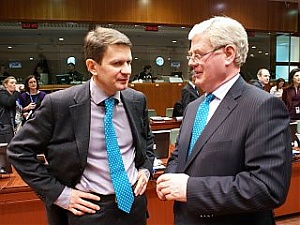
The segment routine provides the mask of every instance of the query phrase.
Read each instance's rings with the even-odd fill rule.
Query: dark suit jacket
[[[47,95],[44,99],[40,107],[36,112],[33,120],[29,120],[13,139],[8,148],[9,157],[12,163],[21,176],[45,203],[47,210],[49,225],[62,225],[67,224],[66,217],[66,211],[52,203],[59,197],[65,186],[74,187],[78,183],[86,165],[90,134],[90,123],[91,111],[89,82],[84,84],[75,86],[70,88]],[[128,88],[121,92],[121,98],[128,116],[131,126],[136,154],[135,159],[136,168],[147,168],[151,173],[154,159],[153,149],[153,135],[149,127],[145,96],[141,93]],[[38,162],[35,156],[40,153],[44,153],[49,164],[48,167]]]
[[[166,172],[185,173],[189,175],[187,187],[187,202],[174,202],[175,225],[182,225],[206,224],[213,225],[267,225],[274,224],[272,210],[284,203],[288,191],[291,169],[291,143],[288,112],[282,101],[266,92],[248,84],[240,77],[226,95],[211,118],[197,141],[189,158],[187,156],[195,114],[204,97],[200,98],[189,104],[184,116],[175,150],[169,160]]]
[[[14,119],[16,114],[16,101],[19,97],[20,93],[16,91],[12,94],[11,94],[5,89],[1,90],[0,91],[0,108],[4,107],[3,115],[1,112],[0,118],[0,122],[4,124],[11,125],[14,123]],[[13,122],[12,120],[13,118]]]
[[[256,80],[254,81],[253,81],[252,85],[257,87],[263,90],[264,90],[264,88],[262,84],[257,80]]]
[[[181,98],[174,104],[173,108],[173,112],[172,117],[176,117],[183,116],[183,113],[189,103],[193,101],[199,97],[199,94],[196,89],[193,88],[190,83],[187,83],[181,91]]]
[[[185,85],[181,92],[181,99],[183,107],[183,111],[184,111],[189,103],[195,100],[199,97],[199,93],[192,87],[190,83],[189,83]]]

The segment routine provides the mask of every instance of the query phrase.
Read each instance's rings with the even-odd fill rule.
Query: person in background
[[[33,75],[35,76],[37,80],[40,80],[41,74],[44,73],[44,68],[42,64],[43,63],[38,63],[35,68],[34,71]]]
[[[10,76],[10,75],[5,65],[2,64],[0,68],[0,78],[4,80],[6,78]]]
[[[184,87],[181,92],[181,98],[183,106],[183,110],[185,110],[188,104],[193,101],[197,99],[200,95],[199,94],[198,88],[199,87],[195,86],[195,81],[196,79],[193,72],[192,71],[189,75],[189,80],[187,84]]]
[[[156,189],[158,196],[161,200],[174,201],[174,225],[198,225],[202,224],[217,225],[275,225],[273,210],[283,204],[287,196],[291,173],[291,140],[289,124],[289,116],[283,101],[247,83],[239,74],[241,66],[245,63],[248,50],[248,39],[246,31],[238,21],[227,17],[214,17],[194,26],[188,36],[191,42],[188,58],[189,66],[193,68],[196,85],[207,93],[189,104],[184,114],[181,126],[174,150],[169,159],[164,174],[158,177]],[[203,130],[198,128],[204,126]]]
[[[251,84],[259,88],[264,90],[266,85],[268,85],[270,80],[270,75],[269,70],[268,70],[264,68],[263,68],[259,70],[257,74],[257,79],[259,79],[255,81]]]
[[[31,117],[34,112],[40,105],[46,94],[45,92],[39,90],[39,83],[35,76],[34,75],[30,75],[26,78],[25,83],[25,92],[21,93],[19,100],[19,104],[20,103],[22,107],[23,123]]]
[[[16,104],[17,100],[19,97],[20,93],[16,84],[17,82],[15,78],[16,77],[10,76],[6,78],[5,78],[3,82],[3,88],[5,89],[0,90],[0,105],[2,109],[1,108],[0,121],[1,126],[3,129],[5,125],[6,126],[9,133],[7,142],[9,142],[12,137],[13,137],[14,133],[14,131],[17,126],[15,119],[16,115]]]
[[[175,103],[173,108],[173,113],[172,117],[184,116],[183,115],[183,113],[189,103],[195,100],[200,96],[199,93],[198,88],[199,87],[195,86],[195,78],[193,74],[193,72],[192,71],[189,75],[189,80],[188,82],[181,91],[181,96],[180,100]]]
[[[97,27],[93,30],[89,31],[84,40],[84,52],[87,69],[93,77],[85,83],[46,95],[40,106],[35,112],[32,119],[28,120],[16,135],[8,147],[8,157],[20,175],[45,203],[49,225],[84,224],[145,225],[147,216],[147,201],[145,193],[148,181],[152,173],[154,157],[153,148],[153,135],[150,129],[145,95],[128,87],[128,83],[131,72],[132,55],[131,50],[132,43],[127,36],[113,29]],[[124,203],[130,203],[125,210],[115,190],[128,185],[130,201]],[[113,166],[117,166],[118,171],[123,171],[123,182],[118,185],[113,182],[114,174],[110,175]],[[112,149],[118,153],[121,162],[113,163],[110,156]],[[36,159],[37,154],[45,154],[48,165],[44,165]],[[112,120],[116,138],[107,131],[110,120]],[[106,147],[114,141],[118,142],[113,149]],[[111,108],[114,114],[107,115]],[[116,176],[120,177],[118,172]]]
[[[276,80],[276,84],[270,89],[270,94],[274,95],[276,97],[280,98],[282,97],[283,89],[283,88],[285,84],[285,80],[283,78],[279,78]]]
[[[77,81],[82,82],[83,80],[83,74],[79,72],[75,69],[75,65],[74,63],[70,63],[67,65],[68,71],[69,76],[70,74],[70,80],[74,82],[74,81],[76,82]]]
[[[142,72],[139,74],[138,79],[139,80],[152,80],[152,76],[151,69],[152,69],[151,65],[145,65]]]
[[[300,68],[294,68],[289,74],[289,85],[285,88],[283,88],[282,99],[288,109],[291,120],[299,120],[300,118]]]

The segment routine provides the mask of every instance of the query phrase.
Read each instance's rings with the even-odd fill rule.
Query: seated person
[[[151,65],[148,65],[144,66],[144,67],[143,71],[139,74],[138,79],[141,80],[139,79],[144,80],[152,80]]]
[[[66,73],[70,75],[70,80],[73,81],[82,81],[83,79],[83,74],[79,72],[75,69],[75,64],[73,63],[69,63],[67,69],[68,67],[68,73]]]
[[[276,97],[282,98],[280,97],[282,97],[283,89],[283,88],[285,84],[285,80],[282,78],[278,78],[276,81],[276,86],[275,84],[272,88],[271,86],[270,93],[271,94],[275,96]]]

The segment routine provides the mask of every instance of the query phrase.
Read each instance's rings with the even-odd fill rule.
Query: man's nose
[[[125,63],[121,70],[121,73],[127,74],[131,74],[131,64],[126,63],[126,65]]]

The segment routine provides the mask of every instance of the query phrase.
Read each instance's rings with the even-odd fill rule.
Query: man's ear
[[[225,45],[224,51],[226,56],[225,60],[225,64],[228,65],[232,63],[235,59],[236,55],[236,49],[235,47],[231,45],[227,45],[226,47]]]
[[[96,63],[95,61],[91,59],[87,59],[86,62],[86,66],[88,71],[93,75],[97,75],[96,68]]]

